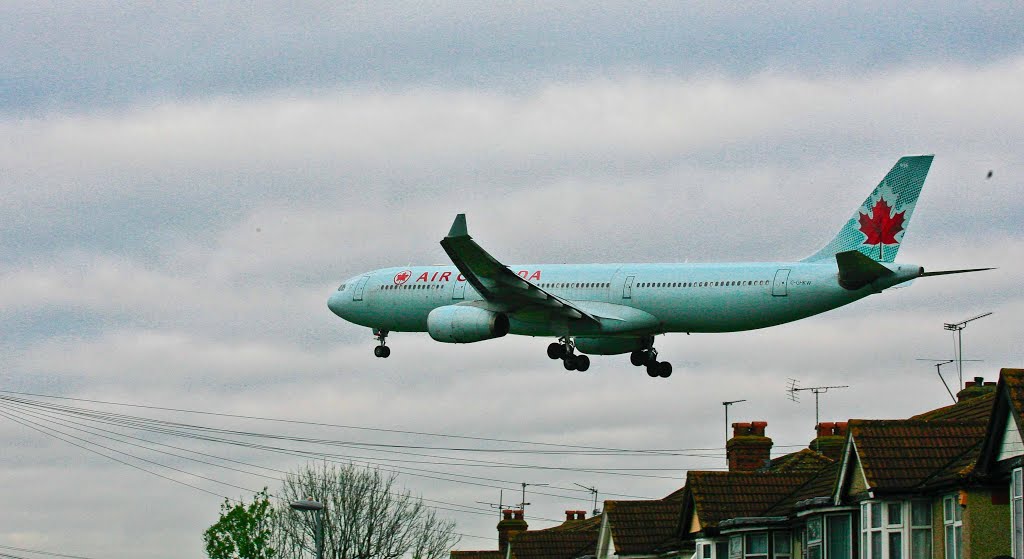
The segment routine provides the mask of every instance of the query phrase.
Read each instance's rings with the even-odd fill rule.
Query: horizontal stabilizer
[[[893,275],[891,270],[857,250],[851,250],[835,254],[839,270],[839,282],[842,287],[849,290],[859,289],[881,278]]]
[[[989,268],[966,269],[958,270],[951,270],[939,271],[925,272],[921,274],[922,277],[927,276],[934,276],[954,274],[968,273],[975,272],[997,269],[989,267]]]

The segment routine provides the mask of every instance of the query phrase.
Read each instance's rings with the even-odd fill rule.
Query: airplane
[[[386,341],[390,332],[427,332],[435,341],[460,344],[499,338],[511,334],[558,339],[547,347],[548,358],[562,361],[566,370],[587,371],[591,355],[629,354],[632,365],[645,367],[649,376],[666,378],[672,374],[672,364],[659,360],[654,337],[668,333],[722,333],[766,328],[820,314],[894,287],[904,287],[915,278],[989,270],[985,268],[926,272],[922,266],[894,262],[934,156],[930,155],[901,157],[830,242],[812,255],[794,262],[706,263],[529,264],[506,266],[487,252],[469,235],[465,214],[458,214],[441,244],[453,265],[395,267],[369,271],[348,279],[327,300],[330,311],[349,322],[372,328],[376,342],[375,357],[386,358],[391,354]]]

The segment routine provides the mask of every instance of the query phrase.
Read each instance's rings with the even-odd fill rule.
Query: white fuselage
[[[534,285],[602,318],[599,325],[535,310],[518,312],[515,308],[503,308],[483,299],[454,266],[427,266],[380,269],[352,278],[328,300],[332,312],[351,322],[376,329],[415,332],[427,331],[427,315],[434,309],[448,305],[473,305],[508,314],[511,334],[537,336],[631,336],[678,332],[729,332],[762,328],[789,322],[834,309],[918,276],[921,269],[917,266],[885,264],[895,274],[855,290],[844,289],[838,282],[838,267],[834,260],[815,262],[708,264],[645,264],[513,265],[508,268]]]

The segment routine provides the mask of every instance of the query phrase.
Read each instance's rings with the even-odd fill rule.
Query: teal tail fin
[[[803,260],[807,262],[834,258],[840,252],[857,251],[878,262],[892,262],[897,254],[933,159],[933,155],[902,156],[832,240],[820,250]]]

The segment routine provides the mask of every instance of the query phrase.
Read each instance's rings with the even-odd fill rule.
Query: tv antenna
[[[820,424],[819,401],[820,395],[827,392],[831,389],[838,389],[850,387],[848,385],[817,386],[811,387],[800,387],[798,379],[788,378],[789,383],[786,390],[790,399],[795,402],[799,402],[799,392],[804,391],[811,391],[815,397],[815,425]]]
[[[493,503],[476,501],[476,503],[486,505],[490,508],[496,508],[498,511],[498,516],[500,521],[502,518],[502,512],[506,507],[503,500],[503,490],[499,490],[499,503]]]
[[[577,486],[588,491],[593,495],[593,499],[594,507],[592,512],[592,516],[597,516],[600,514],[600,510],[597,505],[598,501],[598,489],[595,487],[590,487],[577,483],[573,484]]]
[[[550,484],[544,483],[531,483],[521,482],[522,492],[522,500],[517,506],[521,509],[525,510],[525,506],[532,504],[525,501],[526,489],[529,486],[546,486]]]
[[[725,414],[725,418],[726,446],[730,437],[730,428],[728,416],[729,416],[729,407],[735,404],[747,401],[746,399],[739,399],[741,400],[727,401],[723,401],[722,404],[724,406]],[[727,465],[728,463],[728,454],[726,454]]]
[[[962,339],[962,332],[968,323],[993,314],[993,312],[987,312],[982,314],[957,323],[944,323],[945,330],[954,332],[954,356],[957,362],[957,369],[959,382],[958,386],[963,386],[963,372]]]
[[[933,361],[937,374],[955,404],[957,401],[956,397],[953,393],[941,373],[941,367],[948,364],[953,363],[957,360],[954,359],[935,359],[917,358],[918,361]],[[975,359],[963,360],[966,361],[978,362],[983,360]]]

